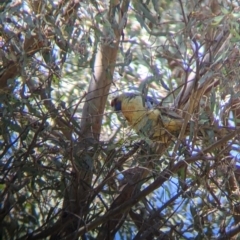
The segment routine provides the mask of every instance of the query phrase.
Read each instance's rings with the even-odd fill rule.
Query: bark
[[[95,59],[92,76],[86,96],[82,114],[82,118],[80,126],[81,130],[79,137],[79,141],[74,147],[72,159],[73,169],[73,177],[70,183],[67,183],[64,201],[64,212],[62,215],[62,224],[67,221],[71,222],[57,235],[53,235],[51,239],[55,239],[59,237],[65,237],[68,239],[77,239],[79,235],[77,229],[85,225],[84,220],[88,212],[88,208],[91,203],[91,196],[93,193],[91,185],[93,172],[92,172],[94,161],[93,156],[95,152],[89,149],[96,149],[99,143],[104,110],[106,103],[110,87],[113,79],[113,75],[118,51],[119,44],[123,29],[125,25],[121,27],[121,22],[125,20],[128,8],[129,1],[125,0],[120,4],[117,0],[117,3],[111,1],[108,14],[108,21],[112,24],[111,27],[114,31],[115,37],[114,39],[109,39],[109,35],[105,35],[98,47]],[[118,24],[115,23],[117,8],[119,8],[118,14],[119,14]]]

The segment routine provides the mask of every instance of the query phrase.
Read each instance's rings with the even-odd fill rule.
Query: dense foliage
[[[190,239],[229,239],[238,235],[240,231],[240,194],[239,190],[240,176],[239,153],[240,127],[240,81],[239,77],[240,5],[238,1],[204,0],[159,1],[155,0],[113,0],[107,1],[53,0],[17,0],[0,2],[0,197],[0,229],[1,239]],[[179,135],[167,144],[151,143],[142,139],[110,108],[109,101],[122,91],[138,91],[150,95],[164,106],[172,107],[185,121]],[[194,123],[187,138],[185,132],[188,122]]]

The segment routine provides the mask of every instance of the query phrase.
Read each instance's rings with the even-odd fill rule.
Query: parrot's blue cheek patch
[[[118,100],[115,104],[115,111],[121,111],[122,110],[121,106],[121,102],[119,101]]]

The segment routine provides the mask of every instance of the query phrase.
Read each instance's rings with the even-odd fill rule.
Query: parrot
[[[141,93],[125,92],[113,98],[111,102],[111,106],[117,113],[121,112],[127,121],[129,126],[142,138],[151,140],[153,142],[167,143],[174,137],[178,137],[182,127],[184,121],[182,117],[178,114],[169,108],[159,106],[159,103],[153,98],[149,96],[145,96]]]

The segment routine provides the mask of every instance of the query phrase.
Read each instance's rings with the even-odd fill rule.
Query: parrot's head
[[[126,92],[124,93],[123,93],[114,98],[111,102],[111,106],[114,110],[114,111],[118,112],[122,111],[124,107],[129,106],[133,104],[135,105],[135,108],[143,109],[144,108],[149,110],[159,105],[159,102],[155,99],[152,97],[148,96],[144,97],[140,92],[138,93]]]
[[[145,106],[145,102],[142,94],[140,93],[136,93],[126,92],[121,94],[116,97],[111,101],[111,105],[116,112],[121,112],[129,123],[131,125],[132,125],[137,121],[146,113],[147,109]]]
[[[139,93],[138,93],[125,92],[112,99],[111,103],[111,107],[117,112],[129,110],[136,110],[136,106],[137,107],[141,109],[145,106],[144,105],[142,95]]]

